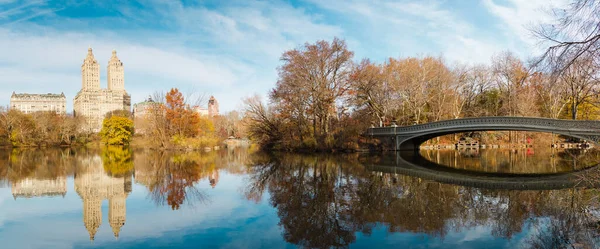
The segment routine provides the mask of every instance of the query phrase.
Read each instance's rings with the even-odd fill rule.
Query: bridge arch
[[[470,118],[447,120],[411,126],[393,127],[371,128],[367,131],[367,134],[375,137],[392,137],[396,150],[418,150],[420,145],[429,139],[444,135],[463,132],[480,131],[528,131],[553,133],[582,139],[596,144],[600,144],[600,121],[584,121],[521,117],[481,117],[479,118]]]

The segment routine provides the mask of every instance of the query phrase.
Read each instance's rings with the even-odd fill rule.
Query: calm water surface
[[[293,248],[299,247],[320,248],[340,247],[365,248],[595,248],[600,245],[600,207],[597,190],[587,183],[595,181],[571,175],[571,171],[593,175],[600,157],[595,150],[581,151],[552,150],[422,151],[417,155],[364,155],[354,154],[341,156],[282,154],[269,155],[241,149],[201,153],[169,153],[121,148],[107,148],[99,151],[62,149],[0,151],[0,238],[2,248]],[[517,182],[491,185],[485,183],[489,173],[540,174],[551,176],[528,185]],[[566,182],[557,185],[550,181]]]

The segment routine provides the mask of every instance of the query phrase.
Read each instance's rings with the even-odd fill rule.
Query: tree
[[[527,113],[520,112],[520,105],[525,105],[529,103],[529,101],[521,101],[520,95],[526,87],[527,79],[529,75],[528,71],[520,60],[510,52],[503,52],[503,53],[492,58],[492,69],[495,83],[500,91],[503,102],[502,108],[505,114],[511,116],[517,116],[515,115],[525,116]]]
[[[594,0],[572,0],[571,4],[565,9],[557,9],[553,11],[556,20],[552,23],[542,23],[533,33],[542,41],[542,45],[548,47],[543,55],[538,58],[536,64],[540,66],[544,66],[549,68],[551,72],[560,73],[565,70],[582,57],[587,57],[598,58],[600,54],[600,21],[597,16],[600,16],[600,1]]]
[[[560,79],[564,85],[565,93],[568,98],[571,105],[571,117],[573,120],[577,120],[578,107],[583,104],[592,104],[595,96],[596,97],[600,88],[600,83],[598,77],[598,66],[593,58],[586,57],[582,57],[575,61],[567,68],[561,72]]]
[[[540,72],[536,72],[531,76],[531,81],[536,92],[537,104],[540,111],[541,116],[551,118],[558,119],[563,111],[567,103],[567,99],[565,95],[565,91],[564,84],[562,84],[548,75],[544,74]]]
[[[453,108],[452,112],[454,119],[458,118],[461,116],[471,117],[476,116],[480,113],[477,109],[477,102],[478,96],[486,91],[490,86],[491,76],[489,68],[484,65],[477,65],[470,67],[458,67],[453,70],[454,77],[453,84],[453,89],[452,104]]]
[[[363,59],[359,65],[354,66],[350,78],[351,90],[350,94],[354,97],[350,98],[352,104],[358,108],[366,108],[370,115],[374,115],[377,119],[379,127],[383,127],[386,122],[391,118],[393,110],[397,109],[400,105],[401,101],[395,91],[392,90],[391,87],[384,74],[383,66],[372,63],[367,59]]]
[[[107,145],[128,145],[130,142],[134,132],[133,125],[133,121],[127,118],[118,116],[112,116],[112,117],[104,119],[102,129],[100,133],[103,142]]]
[[[166,102],[164,106],[166,109],[166,118],[169,124],[169,132],[172,136],[176,135],[182,137],[194,137],[198,135],[199,129],[200,118],[199,114],[191,108],[189,104],[187,104],[185,99],[182,94],[177,88],[173,88],[166,94],[165,98]]]
[[[331,144],[332,136],[330,132],[330,121],[339,114],[340,109],[337,105],[342,104],[349,87],[348,77],[351,69],[353,52],[349,51],[344,40],[336,38],[330,43],[322,40],[312,44],[305,43],[303,47],[287,51],[280,57],[284,64],[278,68],[279,78],[275,88],[270,95],[271,100],[276,106],[281,115],[290,119],[299,130],[299,136],[304,136],[302,128],[310,124],[312,128],[308,136],[316,140],[318,144],[326,145]]]
[[[282,127],[282,123],[280,119],[276,117],[272,110],[263,104],[259,96],[255,94],[255,96],[244,99],[245,109],[245,116],[247,119],[247,127],[249,136],[263,146],[270,148],[274,146],[282,140],[283,136],[281,129]]]

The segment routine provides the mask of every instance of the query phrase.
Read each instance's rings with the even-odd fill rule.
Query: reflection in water
[[[417,177],[380,171],[370,165],[397,167],[395,156],[349,154],[343,156],[248,153],[242,150],[205,153],[172,153],[112,147],[101,151],[57,150],[24,150],[0,151],[0,181],[8,182],[16,201],[23,201],[22,197],[58,196],[67,194],[66,182],[73,176],[75,193],[82,199],[83,222],[93,241],[102,223],[101,201],[108,199],[108,221],[116,238],[127,220],[127,205],[130,209],[128,225],[151,226],[154,221],[132,218],[143,204],[132,200],[132,185],[143,186],[157,210],[170,209],[167,213],[173,215],[198,202],[208,217],[218,210],[212,209],[208,191],[214,189],[228,192],[229,177],[238,177],[243,183],[241,196],[238,188],[229,190],[238,202],[229,205],[247,206],[266,201],[278,218],[278,223],[259,223],[277,227],[282,231],[282,239],[289,243],[306,248],[346,247],[367,239],[383,227],[388,233],[401,234],[416,243],[424,238],[447,241],[450,236],[466,236],[466,231],[481,230],[494,237],[487,240],[506,241],[505,247],[510,245],[509,240],[517,240],[522,248],[597,248],[600,244],[600,206],[597,189],[572,188],[549,190],[497,190],[442,183]],[[481,159],[487,152],[483,151],[456,152],[449,156],[441,152],[427,159],[467,161],[471,158]],[[214,230],[214,224],[226,224],[240,220],[236,211],[207,227]],[[249,220],[259,219],[273,213],[263,209]],[[586,152],[576,155],[578,165],[584,160]],[[248,223],[234,225],[238,232],[243,231]],[[565,151],[556,153],[556,158],[569,158],[559,153],[577,153]],[[138,247],[135,241],[119,245]],[[143,212],[160,213],[146,207]],[[505,156],[504,152],[494,152],[497,157]],[[461,247],[462,242],[445,247]],[[229,241],[213,241],[218,244],[225,244]],[[478,247],[485,246],[487,241],[483,241]],[[551,164],[551,158],[546,158],[546,163]],[[272,227],[260,227],[268,231]],[[207,235],[197,234],[200,239]]]
[[[83,218],[85,226],[89,233],[90,240],[94,240],[97,229],[101,226],[102,219],[101,204],[104,199],[108,199],[109,203],[109,212],[108,216],[109,222],[115,237],[118,238],[121,227],[125,224],[126,216],[126,199],[131,190],[131,175],[118,177],[109,176],[105,171],[106,166],[98,155],[91,155],[87,157],[81,158],[75,178],[75,190],[83,201]]]
[[[257,200],[266,190],[271,195],[270,202],[277,210],[284,233],[284,237],[288,242],[311,248],[345,247],[356,240],[356,231],[369,235],[376,224],[385,224],[390,232],[425,234],[443,238],[449,231],[466,230],[480,226],[490,227],[493,236],[510,239],[513,235],[529,227],[537,228],[528,242],[532,248],[552,248],[561,244],[579,244],[594,248],[599,245],[598,226],[600,207],[595,199],[590,196],[594,192],[578,189],[531,191],[487,190],[432,182],[412,177],[389,173],[370,172],[360,165],[355,158],[332,158],[311,156],[282,155],[274,157],[256,157],[250,172],[250,180],[246,194],[247,198]],[[559,241],[551,239],[558,231],[561,236]]]
[[[469,171],[495,173],[528,174],[544,174],[568,172],[576,171],[595,166],[600,162],[600,150],[594,148],[590,149],[559,149],[547,147],[537,147],[535,148],[505,149],[486,149],[472,148],[453,150],[422,150],[419,152],[421,156],[430,161],[448,167]]]
[[[150,197],[158,205],[169,205],[174,210],[178,210],[184,202],[191,204],[198,202],[202,203],[207,200],[206,194],[195,185],[199,180],[205,177],[218,177],[218,174],[212,173],[217,170],[214,163],[217,154],[209,154],[209,156],[198,154],[189,154],[173,155],[163,152],[154,152],[146,151],[140,153],[136,158],[135,178],[137,182],[147,187],[150,193]],[[216,186],[218,179],[213,179],[212,187]]]

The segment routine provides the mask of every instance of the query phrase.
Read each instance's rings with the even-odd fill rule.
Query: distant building
[[[19,197],[29,198],[33,197],[48,196],[57,196],[59,195],[64,197],[67,191],[67,180],[65,176],[60,176],[54,179],[48,179],[26,178],[12,183],[12,194],[15,199]]]
[[[208,115],[211,117],[219,115],[219,107],[218,102],[215,98],[214,96],[211,96],[208,102]]]
[[[159,102],[155,102],[150,96],[146,101],[135,104],[134,103],[133,112],[133,116],[136,118],[142,118],[155,106],[160,104]]]
[[[193,109],[202,116],[208,116],[209,114],[209,110],[206,108],[198,106],[194,106]]]
[[[210,186],[213,188],[215,188],[219,181],[219,170],[216,170],[216,169],[212,171],[208,177]]]
[[[218,115],[219,115],[219,109],[217,100],[212,96],[211,96],[208,102],[208,108],[203,107],[199,106],[192,106],[193,110],[194,110],[202,116],[207,116],[212,117]]]
[[[88,53],[81,67],[82,77],[82,88],[77,94],[74,99],[74,115],[86,117],[87,123],[87,128],[91,131],[97,132],[101,129],[103,120],[106,114],[112,111],[119,110],[131,111],[131,96],[125,91],[124,84],[124,71],[123,64],[118,58],[114,49],[112,55],[107,67],[107,89],[100,89],[100,70],[99,65],[94,56],[90,47]]]
[[[66,114],[66,98],[64,93],[58,94],[46,93],[48,94],[37,94],[17,93],[13,92],[10,99],[10,108],[20,111],[27,114],[40,111],[46,111],[55,112],[58,114]]]

